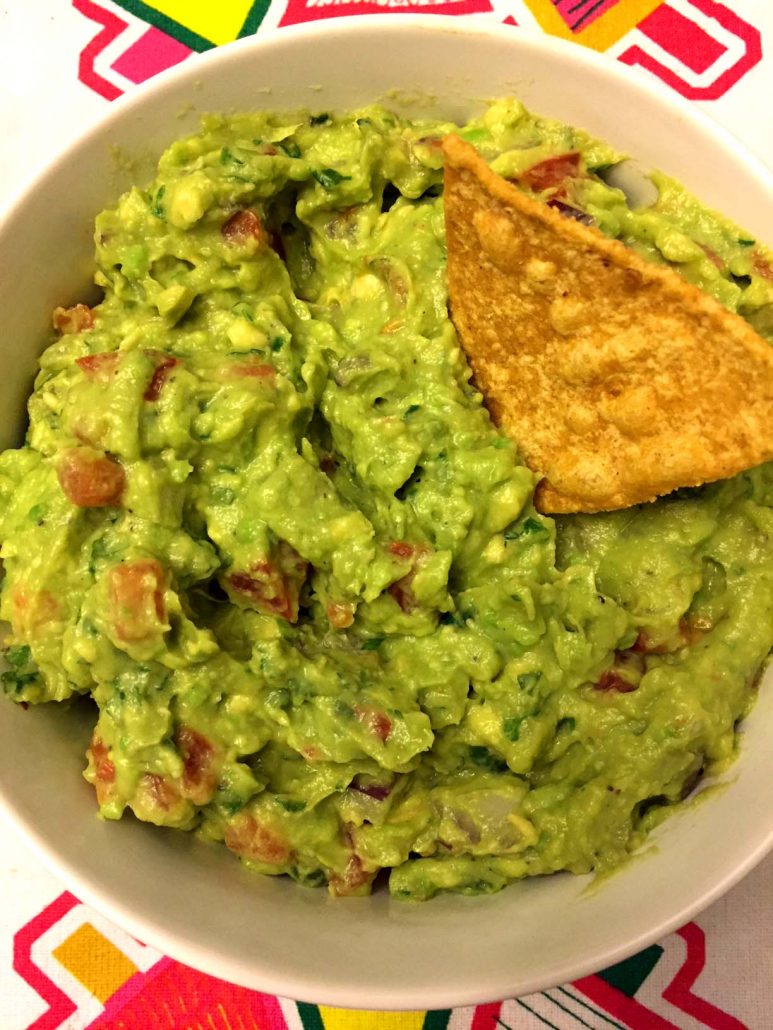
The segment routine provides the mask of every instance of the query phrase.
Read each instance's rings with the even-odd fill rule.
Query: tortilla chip
[[[610,510],[652,500],[675,489],[724,478],[773,458],[773,348],[743,320],[688,283],[672,269],[648,263],[619,242],[549,209],[493,172],[470,145],[451,135],[445,141],[445,210],[451,315],[494,420],[516,442],[528,466],[545,477],[536,490],[538,509],[553,513]]]

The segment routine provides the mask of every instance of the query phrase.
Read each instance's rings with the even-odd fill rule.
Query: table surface
[[[161,1027],[167,1028],[349,1030],[356,1027],[390,1030],[569,1028],[769,1030],[773,1025],[773,856],[692,923],[627,962],[562,988],[489,1006],[432,1013],[359,1013],[299,1004],[247,991],[197,973],[143,946],[69,894],[7,826],[0,835],[0,1030]],[[773,10],[767,0],[428,0],[371,0],[221,0],[217,5],[194,0],[36,0],[0,7],[0,207],[23,185],[34,169],[135,85],[200,51],[255,31],[340,14],[427,10],[513,25],[512,31],[550,32],[602,52],[661,80],[725,125],[750,149],[773,168],[773,59]]]

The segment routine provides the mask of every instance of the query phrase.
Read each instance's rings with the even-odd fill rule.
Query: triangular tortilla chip
[[[535,501],[542,512],[606,511],[652,500],[675,489],[724,478],[773,458],[773,348],[744,321],[688,283],[672,269],[648,263],[619,242],[551,210],[493,172],[470,145],[451,135],[445,141],[445,211],[451,315],[494,420],[516,442],[528,466],[545,477],[538,487]]]

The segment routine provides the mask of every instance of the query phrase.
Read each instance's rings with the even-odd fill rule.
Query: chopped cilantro
[[[296,159],[301,157],[301,150],[299,146],[295,141],[290,140],[288,141],[284,141],[277,144],[286,155],[291,158]]]
[[[88,568],[90,573],[94,575],[96,564],[98,561],[109,557],[112,553],[106,541],[104,536],[99,536],[91,545]]]
[[[512,742],[517,742],[519,738],[521,724],[523,720],[517,717],[512,717],[504,719],[502,726],[505,737]]]
[[[495,755],[486,746],[473,745],[469,747],[469,757],[473,764],[480,768],[494,772],[503,772],[507,767],[506,763]]]
[[[538,520],[530,516],[520,524],[514,523],[507,527],[504,532],[504,537],[506,541],[511,541],[529,535],[543,534],[547,533],[546,527]]]
[[[46,505],[41,503],[33,506],[28,513],[28,519],[33,522],[41,523],[46,513],[47,509]]]
[[[312,175],[323,188],[330,190],[343,181],[351,179],[351,176],[344,175],[336,170],[331,168],[326,168],[319,170],[313,170]]]
[[[166,186],[161,184],[154,197],[150,209],[152,215],[160,219],[164,217],[165,213],[165,209],[163,201],[166,191]]]
[[[532,671],[518,675],[518,684],[523,690],[528,691],[532,689],[539,681],[541,677],[541,672],[537,671]]]
[[[288,871],[289,876],[300,885],[315,888],[323,886],[327,883],[327,877],[323,869],[317,869],[309,871],[304,871],[293,865]]]
[[[108,557],[110,553],[110,549],[103,535],[93,542],[91,550],[91,555],[92,559],[103,558]]]
[[[376,651],[381,645],[385,638],[381,637],[372,637],[362,642],[361,646],[361,650],[368,651]]]
[[[2,682],[4,690],[8,693],[18,692],[26,685],[36,680],[37,676],[37,672],[29,672],[23,673],[12,670],[5,670],[0,678]]]
[[[8,649],[5,654],[5,660],[12,668],[17,669],[22,667],[30,661],[31,657],[31,652],[29,646],[25,645],[18,645]]]
[[[465,624],[465,619],[461,612],[457,611],[455,612],[442,612],[439,617],[439,621],[441,625],[452,625],[458,628],[463,628]]]
[[[9,694],[18,693],[27,685],[36,681],[38,674],[38,670],[31,657],[30,648],[26,645],[20,645],[9,648],[5,653],[5,659],[10,668],[4,671],[0,677],[4,691]]]
[[[243,165],[244,161],[236,156],[228,147],[222,147],[220,155],[220,163],[224,165],[229,163],[233,163],[239,165]]]
[[[306,806],[306,801],[276,796],[276,801],[285,811],[292,812],[300,812],[305,810]]]
[[[221,807],[227,816],[232,816],[238,813],[246,805],[246,800],[235,798],[221,802]]]

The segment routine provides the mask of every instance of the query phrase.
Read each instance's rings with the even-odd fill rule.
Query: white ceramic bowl
[[[25,711],[0,701],[0,800],[5,813],[53,870],[80,896],[144,941],[197,968],[245,985],[307,1001],[365,1008],[436,1008],[494,1000],[558,984],[620,960],[684,922],[741,878],[773,846],[773,780],[770,763],[770,731],[773,726],[773,683],[768,675],[726,790],[670,819],[641,856],[600,886],[588,890],[589,879],[561,875],[517,884],[495,896],[473,899],[445,896],[423,905],[394,902],[382,893],[370,899],[331,900],[322,892],[246,872],[224,848],[201,845],[188,835],[149,827],[129,818],[117,824],[98,821],[92,789],[80,779],[88,730],[80,711],[49,708]],[[3,445],[18,441],[32,372],[54,306],[82,299],[90,281],[92,218],[130,183],[111,146],[142,159],[132,173],[142,179],[165,144],[196,127],[197,111],[304,105],[340,109],[369,102],[396,88],[392,104],[411,101],[410,110],[463,119],[481,107],[480,99],[515,92],[532,108],[585,128],[683,181],[703,199],[767,241],[773,241],[773,190],[770,177],[731,137],[673,95],[609,60],[548,38],[441,17],[388,17],[350,19],[264,34],[188,62],[116,104],[103,121],[70,147],[19,197],[0,224],[0,309],[2,315],[0,397]]]

